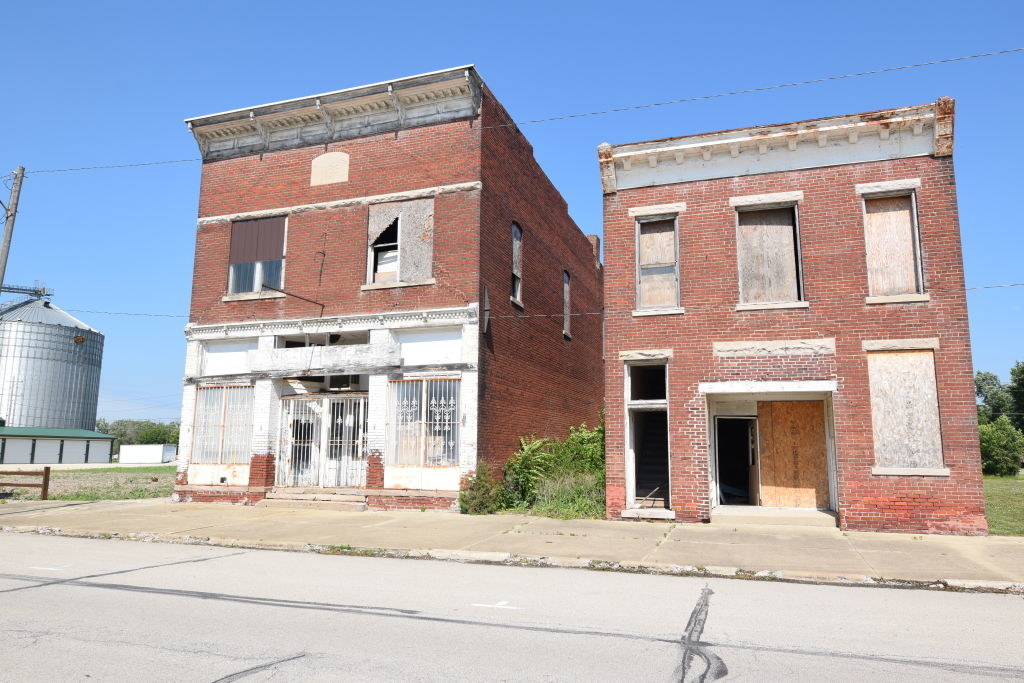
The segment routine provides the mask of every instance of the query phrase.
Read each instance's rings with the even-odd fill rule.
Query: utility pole
[[[9,202],[6,209],[3,238],[0,247],[0,286],[2,288],[8,259],[20,194],[25,171],[24,166],[18,166],[15,171]]]

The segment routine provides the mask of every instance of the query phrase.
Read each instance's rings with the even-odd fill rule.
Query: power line
[[[96,310],[74,309],[63,309],[69,312],[112,315],[171,318],[188,318],[186,314],[169,314],[142,312],[101,311]],[[515,315],[491,315],[490,318],[523,318],[546,317],[563,317],[564,313],[540,314],[530,314],[524,313]],[[1024,283],[1007,283],[1001,284],[967,287],[966,290],[980,290],[1000,288],[1024,287]],[[568,314],[572,316],[599,316],[611,313],[631,313],[633,309],[625,309],[621,310],[609,310],[594,312],[578,312]],[[851,299],[850,295],[836,295],[834,296],[818,296],[807,299],[810,303],[842,299]],[[692,306],[686,306],[686,310],[694,310],[718,308],[719,306]],[[963,291],[958,289],[944,290],[938,290],[932,289],[931,292],[941,293]]]
[[[1024,52],[1024,47],[1019,47],[897,66],[756,87],[688,97],[643,104],[518,121],[488,126],[479,126],[471,129],[434,131],[433,135],[465,134],[471,131],[559,121],[701,101],[841,80],[957,62],[1015,53]],[[31,174],[56,173],[118,168],[130,168],[202,161],[201,157],[185,159],[119,164],[53,169],[32,170],[25,172]],[[370,140],[341,140],[333,141],[349,147],[361,144],[374,144],[380,142],[376,139]]]

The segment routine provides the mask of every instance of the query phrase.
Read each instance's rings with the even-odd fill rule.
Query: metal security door
[[[323,400],[291,399],[282,402],[283,434],[282,444],[284,458],[277,479],[278,485],[293,486],[319,486],[319,479],[322,449],[322,416]]]
[[[366,482],[366,457],[365,436],[367,416],[366,410],[367,396],[355,396],[337,399],[325,399],[325,409],[330,421],[324,435],[327,441],[325,450],[326,456],[323,471],[322,486],[364,487]]]

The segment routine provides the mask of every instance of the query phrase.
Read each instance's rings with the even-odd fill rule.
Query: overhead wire
[[[477,130],[509,127],[567,120],[673,105],[802,86],[893,72],[1002,55],[1024,52],[1024,47],[1018,47],[896,66],[755,87],[634,105],[523,120],[464,129],[433,131],[433,135],[465,134]],[[26,170],[26,174],[58,173],[153,166],[203,161],[200,157],[184,159],[49,169]],[[378,139],[365,140],[342,140],[334,141],[347,147],[363,144],[376,144]],[[374,136],[391,133],[396,131],[387,131]]]

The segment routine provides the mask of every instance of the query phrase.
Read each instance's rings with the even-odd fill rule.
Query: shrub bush
[[[581,472],[563,471],[540,480],[538,484],[536,502],[531,511],[534,514],[564,519],[591,518],[603,518],[605,513],[604,477],[595,472]]]
[[[983,471],[985,474],[1003,476],[1015,476],[1021,468],[1021,463],[1024,456],[1024,435],[1012,423],[1007,416],[1002,415],[991,423],[979,425],[979,429]]]
[[[497,511],[500,507],[501,482],[492,476],[486,464],[480,463],[476,472],[465,476],[462,481],[458,500],[461,512],[465,514],[490,514]]]

